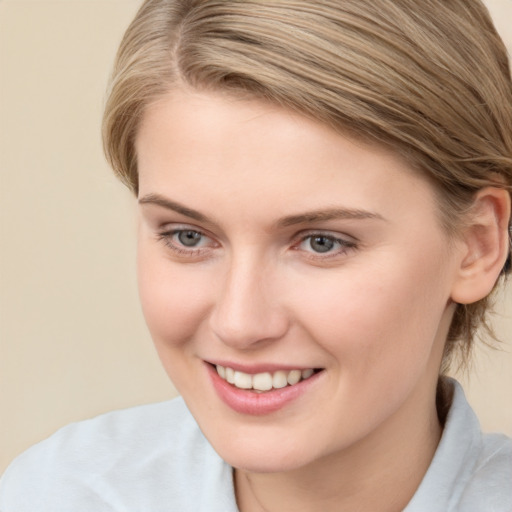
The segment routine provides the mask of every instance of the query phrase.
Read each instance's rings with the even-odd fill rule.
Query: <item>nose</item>
[[[276,269],[272,269],[255,258],[249,256],[233,260],[219,286],[215,304],[211,313],[210,320],[211,328],[216,336],[225,344],[241,350],[254,350],[283,337],[289,327],[289,318],[284,308],[280,303],[279,285],[276,276]]]

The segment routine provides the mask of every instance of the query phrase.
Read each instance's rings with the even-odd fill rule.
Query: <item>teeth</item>
[[[277,389],[279,389],[287,386],[288,385],[287,378],[287,373],[283,371],[278,371],[274,373],[272,380],[272,386]]]
[[[271,373],[260,373],[252,376],[252,385],[253,389],[261,391],[267,391],[272,389],[273,383],[273,379]]]
[[[236,371],[235,370],[234,377],[234,385],[239,388],[244,389],[250,389],[253,387],[252,384],[252,379],[251,375],[242,372]]]
[[[297,384],[301,379],[301,371],[299,370],[293,370],[288,373],[287,380],[288,384],[291,385]]]
[[[225,367],[223,367],[219,365],[217,365],[216,368],[219,375],[220,376],[224,379],[226,379],[226,371]]]
[[[307,369],[302,371],[302,379],[307,379],[313,375],[314,371],[313,369]]]
[[[233,369],[226,367],[225,370],[226,377],[225,377],[228,383],[233,384],[234,384],[234,377],[235,373]]]
[[[217,372],[220,377],[236,387],[242,389],[253,389],[256,391],[268,391],[272,389],[278,389],[286,387],[288,385],[294,385],[303,380],[310,378],[314,373],[314,369],[284,371],[280,370],[272,374],[267,372],[252,375],[244,372],[232,370],[232,368],[216,365]]]

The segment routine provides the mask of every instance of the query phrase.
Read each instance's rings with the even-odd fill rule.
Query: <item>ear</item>
[[[511,210],[510,197],[508,191],[494,187],[488,187],[478,192],[468,216],[467,224],[462,234],[462,253],[451,297],[454,302],[462,304],[468,304],[473,303],[487,296],[492,290],[504,266],[510,251],[509,224]]]

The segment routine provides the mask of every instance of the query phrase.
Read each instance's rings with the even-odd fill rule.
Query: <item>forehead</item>
[[[385,213],[392,208],[396,214],[405,215],[423,204],[434,210],[433,188],[397,154],[379,145],[362,142],[336,132],[325,125],[277,106],[262,101],[236,98],[218,93],[176,90],[161,98],[148,107],[141,124],[136,143],[140,181],[140,195],[157,193],[188,201],[207,209],[218,210],[220,205],[230,206],[233,214],[265,208],[270,214],[280,209],[303,210],[342,204],[347,208],[380,210]],[[418,197],[416,203],[407,200],[413,191]]]

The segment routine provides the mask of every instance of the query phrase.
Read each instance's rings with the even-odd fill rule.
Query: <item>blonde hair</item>
[[[116,174],[136,193],[138,189],[137,158],[134,144],[140,120],[148,104],[180,84],[199,89],[222,90],[264,99],[322,121],[337,130],[390,147],[431,180],[438,192],[441,219],[446,229],[454,235],[477,190],[490,185],[512,190],[512,86],[507,52],[482,2],[473,0],[146,0],[124,36],[117,57],[104,116],[103,132],[105,153]],[[492,300],[488,297],[474,304],[457,306],[446,345],[443,372],[456,346],[467,357],[478,325],[489,329],[485,316]],[[503,275],[510,270],[510,258]]]

